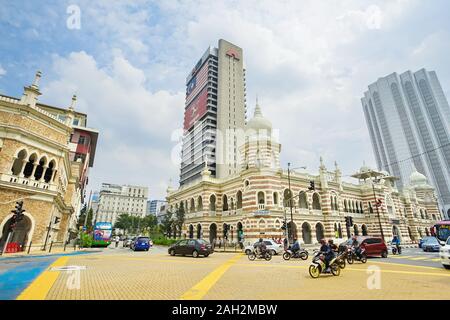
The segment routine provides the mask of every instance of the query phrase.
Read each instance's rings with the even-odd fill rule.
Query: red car
[[[386,244],[382,238],[380,237],[360,236],[362,237],[357,237],[358,242],[361,244],[361,248],[364,248],[367,256],[380,256],[384,258],[388,257],[388,249]]]
[[[365,254],[368,256],[380,256],[384,258],[388,257],[388,249],[386,244],[381,237],[361,236],[357,236],[357,240],[359,243],[362,249],[365,249]],[[344,246],[350,246],[353,240],[350,239],[343,243],[339,246],[341,251]]]

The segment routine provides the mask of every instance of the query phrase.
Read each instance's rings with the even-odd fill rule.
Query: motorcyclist
[[[266,245],[264,242],[262,238],[260,238],[258,242],[258,243],[255,244],[255,248],[260,255],[264,255],[266,251],[267,250]]]
[[[392,241],[391,240],[392,245],[395,245],[398,253],[400,254],[400,238],[396,235],[394,235]]]
[[[294,255],[298,252],[300,251],[300,245],[298,239],[294,239],[294,242],[291,248],[292,251]]]
[[[361,258],[361,252],[360,243],[358,241],[356,236],[353,236],[352,239],[351,245],[352,251],[353,249],[355,253],[358,258]]]
[[[334,242],[331,238],[328,242],[328,244],[333,252],[337,252],[338,251],[338,247],[335,243],[334,245]]]
[[[324,272],[328,273],[329,271],[330,273],[330,268],[329,264],[330,262],[334,257],[334,253],[330,246],[328,245],[326,240],[325,239],[321,239],[320,242],[321,246],[320,249],[320,253],[323,254],[325,259],[324,259],[326,267]]]

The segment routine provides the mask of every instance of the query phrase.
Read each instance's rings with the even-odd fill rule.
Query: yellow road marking
[[[435,259],[430,259],[430,261],[437,262],[441,261],[441,258],[433,258]]]
[[[243,254],[238,254],[221,265],[210,273],[198,283],[186,292],[179,298],[182,300],[198,300],[202,299],[217,281],[222,277],[225,272],[243,256]]]
[[[428,257],[417,257],[409,259],[410,260],[418,261],[419,260],[426,260],[431,258]]]
[[[397,255],[393,256],[389,256],[389,258],[398,259],[409,259],[415,257],[413,256],[406,256]]]
[[[58,271],[48,271],[53,267],[60,267],[65,265],[70,257],[60,257],[45,271],[40,274],[16,299],[19,300],[44,300],[50,290],[57,279],[60,272]]]

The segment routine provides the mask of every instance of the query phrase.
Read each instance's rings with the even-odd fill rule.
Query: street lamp
[[[381,179],[377,178],[374,178],[372,181],[372,187],[374,199],[376,203],[375,204],[375,208],[376,206],[378,220],[381,234],[381,236],[384,240],[384,234],[382,225],[380,215],[379,209],[379,205],[378,205],[376,196],[375,191],[375,182],[378,183],[379,183]]]
[[[292,229],[293,221],[293,210],[292,201],[295,197],[293,196],[291,188],[290,175],[291,167],[290,169],[291,164],[289,161],[288,166],[288,183],[289,193],[290,197],[288,201],[289,201],[290,212],[291,218],[291,227]],[[306,166],[304,166],[300,167],[292,168],[292,170],[299,169],[306,169]],[[286,227],[286,233],[289,243],[289,234],[287,224]],[[286,210],[284,210],[285,218],[285,222],[287,221],[286,212]],[[286,200],[284,199],[285,201],[283,202],[286,202]]]

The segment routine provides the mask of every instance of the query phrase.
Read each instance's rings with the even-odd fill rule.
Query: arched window
[[[265,204],[265,196],[264,192],[260,191],[259,191],[257,195],[258,203],[259,204]]]
[[[311,244],[312,242],[311,232],[311,228],[309,224],[306,222],[302,224],[302,234],[303,240],[305,244]]]
[[[216,211],[216,198],[214,194],[210,196],[209,202],[210,202],[209,206],[209,210],[212,211]]]
[[[346,199],[344,201],[344,212],[348,212],[348,203]]]
[[[22,169],[26,160],[27,154],[26,150],[24,149],[19,152],[17,157],[14,161],[11,169],[12,173],[12,175],[18,176],[22,171]]]
[[[337,211],[339,211],[339,209],[338,200],[336,196],[334,197],[334,201],[335,207],[333,208]]]
[[[369,213],[374,213],[373,208],[371,202],[369,202]]]
[[[312,206],[314,210],[321,210],[320,198],[318,194],[316,193],[314,193],[313,196],[313,201]]]
[[[362,226],[362,234],[363,236],[367,236],[368,234],[367,227],[364,223]]]
[[[353,227],[354,227],[354,234],[355,236],[359,236],[359,230],[357,225],[355,223]]]
[[[275,192],[273,194],[273,203],[274,205],[278,205],[278,194],[279,193]]]
[[[191,198],[190,203],[190,212],[195,212],[195,202],[194,198]]]
[[[242,207],[242,192],[239,190],[237,193],[236,197],[237,199],[237,209],[241,209]]]
[[[324,228],[322,224],[321,223],[317,223],[316,226],[316,236],[317,242],[320,242],[321,239],[325,238],[324,233]]]
[[[38,181],[42,178],[44,174],[44,170],[46,169],[47,163],[47,159],[46,157],[42,157],[39,161],[38,165],[35,170],[34,177],[36,181]]]
[[[232,197],[230,200],[230,204],[231,210],[234,210],[235,209],[235,205],[234,200]]]
[[[283,195],[284,197],[284,206],[286,207],[290,207],[290,206],[294,207],[295,205],[294,200],[292,198],[292,194],[291,190],[287,189],[286,188]]]
[[[420,209],[419,213],[420,211],[420,215],[421,219],[424,219],[424,214],[422,209]]]
[[[199,195],[197,202],[198,211],[202,211],[203,209],[202,197],[200,196]]]
[[[334,230],[335,238],[339,238],[339,235],[337,223],[334,223]]]
[[[34,152],[28,159],[28,161],[25,166],[24,171],[24,177],[26,178],[30,178],[33,173],[35,165],[35,163],[37,160],[37,156]]]
[[[302,191],[299,194],[299,207],[302,209],[308,209],[308,205],[306,192]]]
[[[46,183],[50,183],[53,175],[55,171],[56,164],[54,160],[53,160],[49,163],[48,167],[45,172],[44,176],[44,180]]]
[[[264,219],[260,219],[258,223],[258,228],[260,229],[265,229],[266,227],[266,223]],[[263,230],[259,230],[261,231]]]
[[[223,199],[222,197],[223,203],[222,210],[224,211],[228,211],[229,207],[228,209],[228,199],[226,195],[223,195]]]

